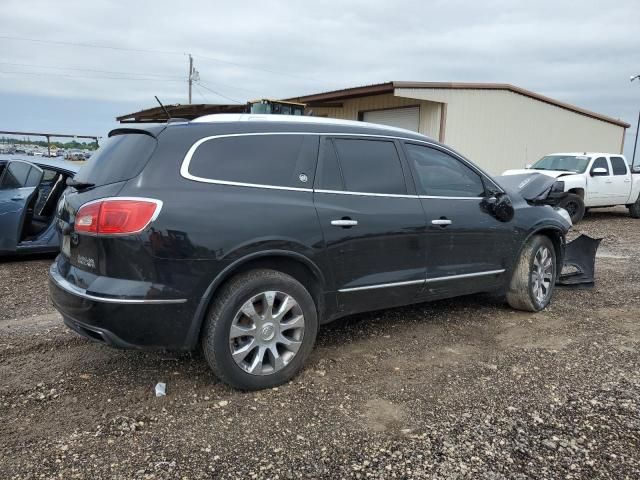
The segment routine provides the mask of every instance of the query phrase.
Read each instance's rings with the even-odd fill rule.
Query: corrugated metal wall
[[[324,108],[312,107],[313,114],[317,116],[327,116],[333,118],[352,120],[358,120],[358,116],[359,112],[374,110],[413,106],[420,106],[420,113],[419,132],[427,136],[437,140],[439,137],[441,104],[412,98],[404,98],[390,94],[373,96],[351,99],[343,101],[343,108]]]
[[[548,153],[582,151],[620,152],[624,128],[592,118],[518,94],[503,90],[422,89],[396,89],[396,95],[409,104],[417,99],[446,103],[447,107],[444,143],[452,147],[494,175],[510,168],[522,168],[528,163],[532,163]],[[377,97],[367,97],[368,102],[374,103]]]

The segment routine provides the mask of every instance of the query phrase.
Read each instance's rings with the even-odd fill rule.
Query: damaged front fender
[[[583,234],[565,245],[563,269],[556,282],[557,285],[567,286],[586,285],[593,285],[595,280],[595,259],[597,250],[602,239],[595,239]]]

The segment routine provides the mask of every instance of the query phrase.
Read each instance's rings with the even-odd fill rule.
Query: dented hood
[[[564,184],[556,180],[556,178],[537,171],[527,170],[523,170],[523,174],[512,174],[494,177],[495,179],[509,194],[516,194],[522,197],[529,202],[540,203],[557,203],[546,201],[552,197],[555,201],[564,188]],[[561,172],[552,172],[555,173],[563,173]]]
[[[577,172],[567,171],[545,170],[523,169],[514,169],[510,170],[506,170],[502,176],[510,176],[528,174],[535,173],[539,173],[553,178],[557,178],[562,176],[571,175],[575,175]]]

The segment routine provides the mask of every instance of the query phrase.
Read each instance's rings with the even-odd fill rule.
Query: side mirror
[[[602,167],[596,167],[598,168],[593,168],[590,173],[592,177],[599,176],[607,176],[608,174],[608,170]]]
[[[490,197],[485,197],[480,204],[481,208],[501,222],[508,222],[513,219],[515,212],[511,201],[508,195],[502,192],[498,192],[496,193],[491,193]]]
[[[525,167],[525,169],[531,169],[532,165],[533,164],[526,164]]]

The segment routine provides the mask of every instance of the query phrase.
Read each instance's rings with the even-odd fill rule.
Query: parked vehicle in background
[[[596,207],[608,207],[620,205],[625,205],[633,218],[640,218],[640,174],[632,171],[623,155],[606,153],[583,153],[556,153],[545,156],[527,169],[506,170],[502,175],[513,175],[529,173],[533,170],[560,179],[564,182],[564,191],[570,193],[561,205],[568,211],[574,224],[580,221],[583,217],[587,208]]]
[[[66,181],[74,176],[79,167],[67,162],[55,160],[38,159],[30,162],[22,160],[0,160],[0,255],[54,252],[59,252],[60,240],[54,222],[58,202],[67,186]]]
[[[221,380],[241,389],[258,389],[285,383],[301,368],[312,349],[319,325],[349,314],[481,292],[503,293],[514,308],[537,312],[549,304],[562,263],[565,235],[571,225],[566,211],[545,204],[540,192],[549,191],[555,180],[539,175],[545,185],[528,200],[515,189],[508,192],[488,175],[451,149],[415,132],[364,123],[303,116],[209,115],[190,122],[176,122],[154,127],[116,129],[81,171],[60,206],[58,223],[62,236],[62,251],[50,269],[50,296],[69,327],[85,337],[116,347],[192,350],[200,345],[210,366]]]

